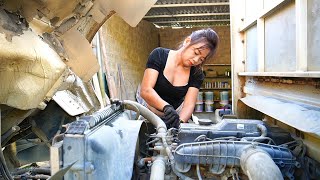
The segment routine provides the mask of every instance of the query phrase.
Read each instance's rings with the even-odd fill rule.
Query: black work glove
[[[180,119],[176,119],[171,125],[171,127],[178,129],[180,125],[181,121]]]
[[[165,123],[168,126],[166,127],[171,126],[171,124],[177,121],[179,122],[179,116],[177,112],[172,105],[165,105],[163,109],[164,114],[164,118],[163,119]]]

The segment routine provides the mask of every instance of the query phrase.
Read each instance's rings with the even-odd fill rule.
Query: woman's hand
[[[173,127],[178,129],[181,123],[183,123],[185,122],[180,119],[177,119],[172,123],[171,127]]]
[[[169,126],[174,123],[176,124],[177,120],[179,122],[180,120],[179,115],[172,105],[168,105],[170,104],[166,105],[165,105],[163,109],[164,115],[164,119],[163,119],[166,125]]]

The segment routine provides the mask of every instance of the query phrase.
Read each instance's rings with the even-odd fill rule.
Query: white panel
[[[261,12],[263,7],[262,6],[262,0],[246,0],[245,8],[246,10],[245,18],[245,22],[247,22],[253,19],[257,19],[258,16]]]
[[[293,2],[281,10],[277,12],[273,15],[265,19],[265,72],[277,72],[296,71],[296,35],[295,12],[295,6]]]
[[[264,9],[268,9],[272,7],[276,4],[277,4],[283,0],[264,0],[264,6],[263,4],[264,8]]]
[[[320,44],[320,1],[318,0],[308,0],[308,54],[308,70],[311,71],[320,71],[320,50],[319,52]]]
[[[149,1],[141,0],[108,0],[110,1],[105,1],[107,5],[108,5],[117,12],[117,14],[125,20],[130,26],[135,27],[141,20],[144,16],[156,2],[156,0],[147,0]]]
[[[247,54],[246,63],[246,71],[250,72],[254,72],[258,71],[258,52],[257,35],[257,26],[255,25],[246,31],[246,36],[247,40],[246,47],[246,56]]]
[[[81,114],[88,111],[89,110],[84,104],[80,98],[72,93],[71,91],[67,90],[62,90],[64,91],[59,91],[53,96],[53,100],[65,111],[69,114],[69,115],[74,116]]]
[[[297,65],[296,67],[296,71],[302,72],[306,72],[307,70],[308,53],[308,49],[307,36],[308,36],[307,29],[308,24],[307,19],[307,0],[298,0],[300,1],[296,1],[295,7],[296,13],[296,61]]]
[[[320,136],[320,120],[319,122],[320,114],[320,109],[315,107],[290,101],[268,97],[256,95],[252,96],[247,96],[240,100],[250,107],[255,109],[267,115],[284,123],[301,131],[309,133]]]

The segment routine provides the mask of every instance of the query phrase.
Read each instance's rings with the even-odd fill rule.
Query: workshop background
[[[147,21],[143,20],[134,28],[130,26],[115,14],[102,26],[103,36],[105,35],[107,51],[107,56],[111,71],[111,75],[117,78],[118,66],[121,66],[124,77],[129,99],[134,100],[135,98],[136,89],[141,82],[148,57],[152,50],[157,47],[163,47],[172,49],[176,49],[181,41],[197,29],[203,29],[201,27],[174,29],[170,27],[162,28],[156,28],[154,25]],[[211,64],[215,63],[220,64],[230,64],[230,26],[221,26],[209,27],[216,31],[220,39],[219,47],[216,54],[213,59],[208,60],[206,63]]]

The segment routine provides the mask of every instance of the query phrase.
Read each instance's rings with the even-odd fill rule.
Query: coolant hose
[[[134,101],[128,100],[124,100],[123,103],[124,107],[129,106],[137,107],[139,110],[141,115],[144,117],[151,123],[156,127],[158,133],[165,133],[167,132],[167,128],[165,124],[162,120],[161,118],[160,118],[155,114],[147,108],[144,106]]]
[[[175,165],[172,165],[172,169],[173,171],[180,179],[185,180],[195,180],[191,178],[190,178],[187,176],[179,172],[174,166]]]
[[[262,134],[258,137],[244,137],[240,140],[245,141],[256,141],[260,142],[269,138],[265,137],[267,136],[267,128],[262,124],[258,124],[257,127],[257,129],[259,129],[261,133]],[[271,141],[273,141],[272,139]]]
[[[140,114],[156,127],[157,133],[158,135],[161,139],[166,152],[169,158],[173,163],[174,161],[173,156],[167,142],[166,138],[167,128],[165,124],[162,120],[161,118],[160,118],[146,107],[136,102],[128,100],[124,100],[123,103],[124,107],[133,110],[136,108],[139,110]],[[152,165],[151,170],[151,175],[150,179],[153,180],[163,180],[165,175],[166,163],[165,159],[162,155],[158,155],[155,159]]]
[[[165,159],[161,156],[157,156],[152,165],[151,170],[150,180],[164,180],[165,168],[166,168],[165,165]]]
[[[140,112],[138,108],[139,107],[134,106],[136,105],[130,104],[124,104],[124,108],[128,110],[131,110],[136,112],[136,115],[135,120],[139,120],[138,119],[140,115]]]
[[[283,177],[281,172],[277,165],[275,163],[267,152],[263,151],[263,150],[252,147],[247,147],[249,148],[244,149],[241,155],[240,160],[241,167],[243,171],[248,177],[251,180],[283,180]]]
[[[258,124],[257,127],[260,131],[261,133],[260,137],[266,137],[267,135],[267,129],[264,125],[260,124]]]

